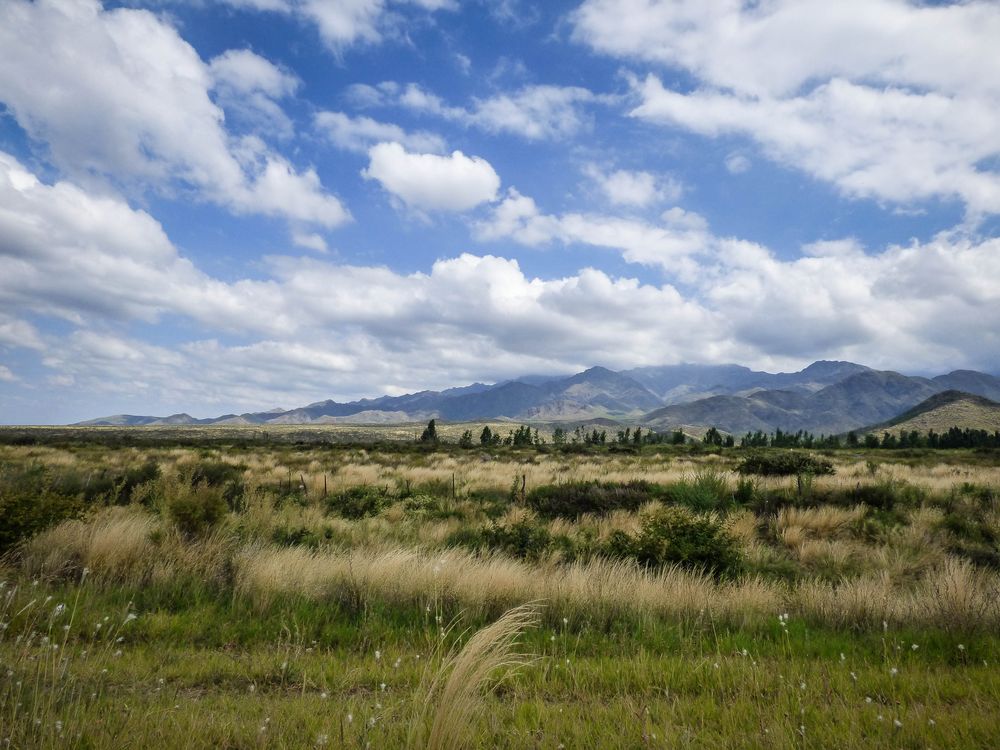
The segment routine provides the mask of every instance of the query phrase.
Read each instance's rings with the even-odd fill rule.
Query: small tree
[[[723,436],[715,426],[709,428],[703,438],[703,443],[708,445],[723,446]]]
[[[459,441],[459,447],[465,449],[469,449],[473,447],[473,439],[471,430],[465,430],[462,434]]]
[[[431,419],[420,437],[420,442],[425,443],[436,444],[438,441],[438,436],[436,430],[436,419]]]

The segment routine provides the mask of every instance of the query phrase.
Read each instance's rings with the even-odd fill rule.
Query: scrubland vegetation
[[[0,447],[0,741],[14,747],[997,747],[1000,704],[1000,455],[987,451],[755,451],[641,444],[628,451],[545,451],[532,447],[429,445],[391,448],[256,443],[117,447],[81,441]]]

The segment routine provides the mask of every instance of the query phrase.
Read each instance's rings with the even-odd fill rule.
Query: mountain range
[[[1000,377],[976,371],[958,370],[931,378],[881,371],[850,362],[820,361],[794,373],[767,373],[736,365],[706,365],[684,364],[614,371],[598,366],[570,376],[530,376],[489,385],[481,383],[439,391],[428,391],[342,403],[328,400],[289,410],[278,409],[198,420],[184,413],[165,417],[124,415],[88,420],[80,425],[263,424],[397,423],[440,419],[448,421],[498,420],[579,423],[599,420],[641,425],[661,430],[713,426],[736,435],[755,430],[804,430],[819,434],[841,433],[889,421],[937,394],[952,390],[1000,401]]]

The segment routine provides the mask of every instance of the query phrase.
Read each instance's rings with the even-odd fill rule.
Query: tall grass
[[[444,655],[437,669],[427,673],[419,691],[425,697],[418,704],[419,709],[411,726],[407,744],[410,749],[425,748],[429,750],[459,750],[475,745],[477,714],[482,713],[484,694],[492,684],[507,678],[532,659],[517,650],[518,640],[524,631],[539,624],[537,606],[526,604],[509,610],[493,623],[476,632],[460,650],[455,646]]]

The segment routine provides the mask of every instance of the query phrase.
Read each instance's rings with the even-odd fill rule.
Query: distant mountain
[[[424,391],[398,396],[385,396],[346,403],[327,400],[288,410],[277,409],[198,420],[185,413],[166,417],[119,415],[79,423],[83,425],[135,426],[218,424],[245,424],[400,423],[438,418],[449,421],[500,420],[577,423],[598,420],[645,425],[659,429],[716,427],[732,433],[801,429],[817,433],[838,433],[886,421],[940,392],[954,389],[1000,400],[1000,378],[984,373],[960,370],[933,378],[913,377],[894,372],[883,372],[850,362],[819,361],[795,373],[766,373],[735,365],[679,365],[640,368],[619,372],[598,366],[570,376],[531,376],[490,385],[481,383],[439,391]]]
[[[657,367],[647,367],[624,371],[622,374],[630,376],[658,395],[665,404],[686,403],[702,398],[720,395],[748,395],[754,391],[780,389],[807,392],[814,392],[852,375],[867,371],[869,368],[849,362],[819,361],[796,373],[771,373],[756,371],[737,365],[697,365],[687,364]]]
[[[957,370],[947,374],[934,377],[933,381],[944,389],[955,390],[970,394],[983,396],[994,401],[1000,402],[1000,378],[980,372],[965,370]]]
[[[643,421],[655,428],[665,429],[681,425],[712,425],[731,433],[738,434],[756,430],[771,431],[779,427],[784,430],[832,434],[845,432],[888,420],[944,389],[936,380],[902,375],[895,372],[881,372],[863,368],[839,381],[811,393],[806,390],[775,390],[759,391],[747,396],[719,396],[655,410],[644,417]],[[1000,386],[1000,379],[979,373],[981,378],[969,379],[971,387],[987,391]]]
[[[1000,429],[1000,403],[985,397],[956,390],[947,390],[933,395],[916,406],[885,422],[865,428],[859,432],[867,433],[888,430],[894,432],[915,430],[925,434],[931,430],[942,434],[953,427],[963,429],[978,429],[993,432]]]

